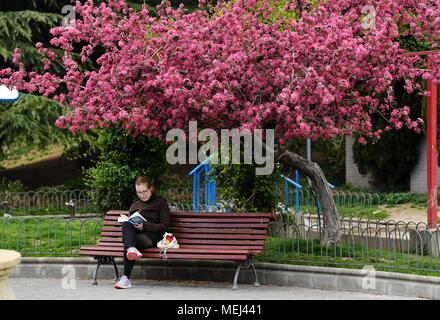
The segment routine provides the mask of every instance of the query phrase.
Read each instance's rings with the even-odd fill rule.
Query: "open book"
[[[128,222],[134,225],[135,224],[141,224],[148,221],[138,212],[135,212],[129,217],[126,215],[121,214],[118,220],[119,223]]]

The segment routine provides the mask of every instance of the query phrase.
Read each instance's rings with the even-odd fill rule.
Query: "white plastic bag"
[[[179,248],[179,246],[178,242],[176,238],[172,233],[167,233],[167,232],[163,235],[163,239],[161,240],[157,243],[157,247],[161,249],[160,254],[162,255],[163,259],[167,259],[167,257],[166,253],[168,249],[173,248]]]

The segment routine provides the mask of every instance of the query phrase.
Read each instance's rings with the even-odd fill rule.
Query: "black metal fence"
[[[96,244],[100,236],[103,220],[102,218],[66,218],[60,217],[56,218],[38,217],[24,218],[14,217],[8,218],[0,218],[0,248],[19,251],[24,256],[74,256],[79,254],[79,248],[83,245],[91,245]]]
[[[338,227],[326,227],[315,214],[299,214],[287,216],[279,216],[279,220],[271,225],[264,255],[258,259],[294,264],[306,264],[339,267],[361,268],[370,265],[380,270],[390,271],[422,273],[440,276],[440,227],[431,231],[426,223],[350,218],[342,218]],[[339,239],[336,245],[330,241],[326,241],[330,234],[336,234]]]
[[[96,215],[97,210],[93,200],[92,191],[76,189],[77,190],[51,191],[33,191],[14,193],[16,192],[6,192],[0,193],[0,213],[13,216],[32,215],[56,215],[60,214],[69,215],[72,217],[87,217],[92,215]],[[198,208],[194,208],[192,204],[192,188],[170,188],[159,193],[171,204],[176,204],[180,210],[215,211],[227,211],[220,197],[217,206],[208,206],[202,203]],[[352,207],[371,207],[380,204],[380,198],[378,194],[373,194],[357,192],[341,191],[333,191],[333,196],[337,206]],[[290,194],[289,206],[293,208],[297,209],[297,202],[300,211],[307,211],[317,207],[315,202],[313,192],[307,189],[303,189],[298,192],[299,197],[296,203],[296,192]],[[202,199],[204,198],[202,189]],[[232,208],[232,210],[237,210],[237,208]]]
[[[270,226],[264,254],[255,260],[282,263],[357,268],[370,265],[379,270],[420,273],[440,276],[440,229],[428,230],[426,223],[383,221],[384,220],[342,219],[338,228],[331,228],[318,223],[316,214],[304,215],[281,215]],[[23,218],[12,217],[8,218],[0,218],[0,248],[19,251],[24,256],[78,256],[81,245],[95,245],[99,239],[103,222],[103,218]],[[336,245],[323,239],[331,232],[336,232],[340,240]]]
[[[90,191],[77,189],[79,190],[49,191],[32,191],[15,193],[9,192],[0,193],[0,209],[5,213],[22,215],[23,214],[54,214],[65,213],[70,214],[73,216],[93,213],[96,212],[94,203],[93,203]]]

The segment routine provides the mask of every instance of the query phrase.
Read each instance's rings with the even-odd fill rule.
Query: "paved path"
[[[165,281],[143,280],[133,280],[133,288],[124,290],[113,289],[113,280],[101,280],[98,286],[91,285],[89,280],[75,280],[69,283],[60,279],[22,278],[9,278],[9,285],[19,300],[33,299],[38,300],[117,300],[136,299],[149,300],[153,299],[182,300],[327,300],[331,299],[342,300],[415,300],[413,298],[379,295],[355,292],[332,291],[294,287],[285,287],[264,285],[258,288],[251,285],[240,285],[239,289],[235,291],[231,290],[231,283],[184,281]]]

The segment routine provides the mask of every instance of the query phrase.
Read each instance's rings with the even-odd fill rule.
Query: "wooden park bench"
[[[170,212],[170,226],[168,232],[175,234],[181,248],[167,250],[167,259],[208,260],[227,260],[236,262],[237,266],[233,281],[233,289],[238,289],[237,283],[240,270],[252,268],[254,275],[254,286],[260,286],[256,270],[252,262],[252,257],[262,254],[268,230],[269,223],[274,217],[274,213],[216,213]],[[120,214],[127,214],[127,211],[110,211],[105,215],[100,240],[97,246],[81,246],[79,255],[86,256],[93,256],[97,261],[97,266],[93,276],[93,284],[97,284],[97,274],[101,264],[113,263],[116,280],[119,276],[115,261],[115,257],[124,257],[124,247],[122,241],[122,231],[121,224],[116,221]],[[141,251],[144,258],[155,259],[163,259],[159,248],[148,248]]]

